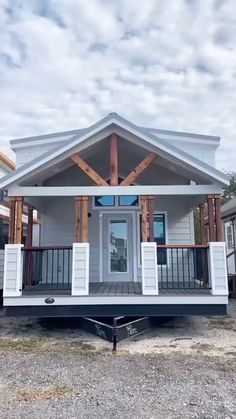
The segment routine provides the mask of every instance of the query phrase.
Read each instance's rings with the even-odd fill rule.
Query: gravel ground
[[[147,334],[120,344],[116,355],[111,354],[111,345],[80,330],[76,322],[68,319],[64,320],[13,319],[5,318],[3,312],[0,318],[0,394],[1,418],[6,419],[28,418],[32,419],[51,418],[137,418],[202,418],[236,418],[236,300],[230,306],[229,317],[199,317],[177,318],[164,322]]]

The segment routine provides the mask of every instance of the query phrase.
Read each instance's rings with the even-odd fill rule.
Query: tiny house
[[[5,250],[4,291],[4,304],[7,314],[47,316],[109,316],[124,315],[137,316],[226,314],[228,294],[225,247],[220,214],[220,198],[222,187],[228,183],[226,175],[215,168],[215,152],[221,140],[217,137],[163,130],[138,126],[116,114],[112,113],[88,128],[10,141],[16,156],[17,170],[1,180],[0,186],[10,198],[10,238]],[[32,216],[29,212],[29,225],[26,243],[22,244],[22,210],[25,200],[40,213],[40,230],[39,245],[35,246],[32,241]],[[201,240],[195,244],[194,211],[199,207]],[[205,228],[205,207],[208,215],[208,234]]]

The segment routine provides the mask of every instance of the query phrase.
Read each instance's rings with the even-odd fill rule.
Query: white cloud
[[[222,145],[217,156],[219,168],[236,169],[236,149],[235,144],[236,120],[235,116],[236,100],[236,3],[232,0],[174,0],[133,0],[112,2],[108,0],[91,0],[87,2],[80,0],[0,0],[0,86],[1,90],[0,113],[0,141],[3,149],[9,153],[8,141],[12,138],[86,126],[112,111],[116,111],[136,123],[168,129],[190,131],[222,136]]]

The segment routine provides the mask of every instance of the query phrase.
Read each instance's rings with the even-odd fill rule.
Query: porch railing
[[[63,290],[71,288],[72,255],[72,246],[47,246],[43,247],[22,248],[23,260],[23,270],[22,275],[23,289],[31,288],[32,287],[43,290],[61,289]]]
[[[160,290],[161,289],[190,289],[209,288],[208,255],[209,247],[202,245],[157,245],[158,280]]]

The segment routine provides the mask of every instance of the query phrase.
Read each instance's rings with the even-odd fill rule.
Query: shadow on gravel
[[[82,319],[78,318],[70,317],[65,318],[46,318],[38,319],[38,323],[41,327],[50,331],[57,329],[62,331],[68,329],[79,329],[83,328],[82,323]],[[177,318],[171,317],[159,317],[157,318],[151,318],[152,328],[164,327],[168,327],[168,323],[170,328],[174,328],[174,320]],[[93,319],[112,325],[113,317],[97,317]],[[131,321],[136,318],[125,317],[126,321]]]

